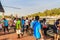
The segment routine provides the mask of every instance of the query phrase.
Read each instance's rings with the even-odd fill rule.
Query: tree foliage
[[[29,15],[27,16],[29,17],[33,17],[38,15],[39,16],[53,16],[60,15],[60,8],[56,8],[49,10],[45,10],[44,12],[40,12]]]

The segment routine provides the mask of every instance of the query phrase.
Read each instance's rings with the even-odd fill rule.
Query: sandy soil
[[[24,35],[24,36],[18,39],[17,36],[17,34],[16,33],[12,33],[12,34],[1,35],[0,38],[0,40],[34,40],[36,39],[32,36],[29,36],[25,34]],[[49,40],[51,39],[47,39],[45,40]]]
[[[12,33],[12,34],[1,35],[0,38],[0,40],[28,40],[26,39],[31,40],[35,40],[33,36],[29,36],[25,35],[19,39],[17,38],[17,34],[16,33]]]

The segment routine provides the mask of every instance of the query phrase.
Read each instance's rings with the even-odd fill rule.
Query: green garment
[[[21,21],[19,19],[16,23],[16,29],[21,29]]]

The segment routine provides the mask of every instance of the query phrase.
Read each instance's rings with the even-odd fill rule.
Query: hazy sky
[[[60,8],[60,0],[1,0],[2,5],[5,6],[10,6],[20,8],[22,9],[16,9],[5,7],[3,7],[5,11],[5,14],[10,15],[11,14],[15,14],[13,13],[20,15],[20,16],[25,15],[26,15],[30,14],[35,13],[46,10],[46,9],[59,8]]]

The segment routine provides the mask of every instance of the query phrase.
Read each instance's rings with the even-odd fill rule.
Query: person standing
[[[6,32],[6,28],[9,33],[8,24],[8,20],[4,18],[4,22],[3,20],[4,26],[4,35]]]
[[[19,39],[21,35],[21,21],[18,17],[16,24],[16,32],[18,36]]]
[[[36,39],[37,40],[41,40],[39,39],[43,38],[42,32],[41,29],[41,23],[39,21],[39,16],[35,16],[35,18],[34,22],[32,26],[33,26],[33,32],[34,36]]]

